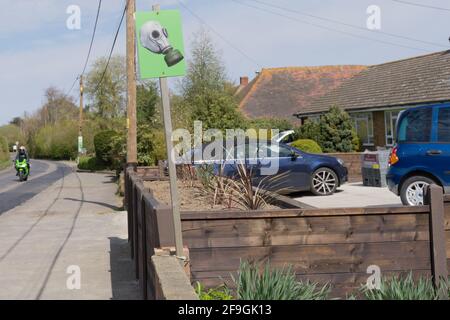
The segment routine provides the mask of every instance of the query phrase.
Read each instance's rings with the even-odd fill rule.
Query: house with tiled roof
[[[353,77],[343,82],[337,87],[298,109],[294,115],[303,121],[308,118],[316,118],[325,112],[333,105],[341,107],[349,113],[354,120],[355,127],[364,147],[369,148],[392,146],[395,140],[396,120],[400,110],[422,105],[450,102],[450,51],[443,51],[396,61],[370,66]]]
[[[235,94],[239,103],[239,107],[243,114],[249,118],[283,118],[292,121],[296,118],[291,116],[303,108],[308,107],[313,99],[323,95],[340,85],[343,81],[352,77],[366,68],[364,66],[346,65],[338,66],[302,67],[270,68],[264,68],[258,73],[256,77],[249,82],[247,77],[240,78],[240,84]]]

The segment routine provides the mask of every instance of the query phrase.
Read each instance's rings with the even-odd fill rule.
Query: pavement
[[[37,160],[34,166],[34,185],[32,179],[24,183],[9,181],[20,186],[3,192],[4,184],[0,185],[0,203],[4,211],[0,211],[0,299],[139,299],[138,285],[134,273],[134,265],[130,257],[127,234],[126,212],[122,211],[120,200],[115,194],[117,187],[112,175],[91,173],[78,173],[71,167],[61,163],[42,161],[41,174],[38,178]],[[15,206],[6,211],[4,202],[17,202],[14,197],[21,189],[25,190],[21,204]],[[0,181],[15,180],[9,173],[1,172]]]
[[[316,196],[310,193],[302,193],[291,195],[292,198],[305,204],[319,208],[335,208],[358,207],[385,206],[401,206],[402,204],[400,198],[391,192],[386,188],[371,187],[365,186],[360,182],[355,183],[348,183],[343,185],[337,190],[335,194],[328,196]]]

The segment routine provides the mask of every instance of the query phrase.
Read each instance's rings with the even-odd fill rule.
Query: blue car
[[[424,189],[431,184],[436,184],[442,186],[445,193],[450,193],[450,104],[436,104],[408,109],[400,113],[397,122],[397,141],[391,152],[389,163],[390,167],[387,176],[388,187],[391,191],[400,196],[403,204],[414,206],[424,204]]]
[[[245,145],[245,150],[241,148],[242,157],[237,154],[241,151],[235,150],[226,150],[227,156],[224,161],[210,161],[210,163],[214,163],[216,173],[218,173],[218,167],[221,166],[223,175],[232,177],[238,175],[237,164],[241,163],[246,165],[252,173],[254,185],[258,185],[262,179],[265,179],[261,185],[263,188],[281,193],[287,193],[303,191],[310,191],[316,195],[329,195],[334,193],[339,186],[347,181],[348,175],[348,171],[344,164],[343,160],[334,157],[316,154],[310,154],[285,144],[280,143],[271,145],[271,144],[255,147],[255,152],[251,152],[248,144]]]

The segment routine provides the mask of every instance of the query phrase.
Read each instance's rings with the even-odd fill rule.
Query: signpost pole
[[[173,149],[172,136],[172,125],[170,107],[170,103],[168,82],[166,77],[161,77],[159,78],[162,101],[163,117],[165,132],[166,147],[168,160],[168,166],[170,182],[170,189],[172,206],[174,229],[175,236],[176,256],[184,260],[183,242],[182,238],[181,221],[177,183],[177,175],[176,168],[172,154]],[[158,5],[153,5],[153,11],[160,11],[160,6]]]
[[[83,113],[83,95],[84,91],[83,82],[83,75],[80,75],[80,84],[79,82],[80,90],[80,96],[79,115],[79,125],[78,144],[78,150],[79,158],[82,153],[83,145],[82,131]]]

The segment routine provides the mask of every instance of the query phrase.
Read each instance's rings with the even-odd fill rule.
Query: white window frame
[[[362,141],[362,145],[365,146],[374,146],[374,135],[373,120],[373,116],[372,112],[362,112],[358,113],[353,113],[350,115],[352,118],[354,127],[356,132],[358,133],[358,121],[366,121],[367,123],[367,133],[368,141]]]
[[[399,114],[403,109],[398,109],[394,110],[385,110],[384,112],[385,124],[385,140],[386,146],[391,147],[395,144],[395,133],[397,129],[395,126],[396,126],[396,122],[398,118]],[[389,136],[388,131],[388,125],[389,125],[391,129],[391,133]],[[389,139],[391,139],[392,143],[389,143]]]

